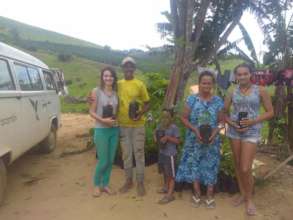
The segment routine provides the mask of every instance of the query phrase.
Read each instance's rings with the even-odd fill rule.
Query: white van
[[[6,167],[27,151],[38,144],[40,150],[47,153],[51,152],[56,146],[57,131],[60,124],[60,103],[58,93],[64,89],[64,76],[55,70],[50,70],[46,64],[34,57],[17,49],[0,42],[0,202],[2,201],[6,183]],[[63,88],[57,88],[61,85]]]

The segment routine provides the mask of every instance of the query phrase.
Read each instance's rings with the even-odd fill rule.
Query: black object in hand
[[[245,128],[246,126],[241,125],[240,122],[241,121],[246,118],[248,117],[248,112],[239,112],[238,115],[238,123],[240,127],[241,128]]]
[[[128,115],[129,113],[129,118],[133,120],[137,118],[138,114],[139,107],[139,103],[137,101],[133,101],[131,102],[130,102],[129,106],[129,110]]]
[[[208,124],[202,124],[204,125],[200,125],[199,129],[201,137],[202,137],[202,142],[205,144],[209,144],[210,141],[209,140],[210,136],[211,138],[212,131],[212,127]]]
[[[114,117],[113,112],[113,106],[109,104],[104,106],[103,105],[102,113],[102,117],[105,118],[112,118]]]
[[[166,146],[166,144],[161,142],[160,139],[165,136],[165,130],[162,130],[160,129],[155,131],[157,132],[155,133],[157,141],[159,147],[161,148]]]

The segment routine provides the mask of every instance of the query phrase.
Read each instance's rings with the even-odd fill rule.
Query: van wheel
[[[0,207],[2,203],[3,203],[5,191],[7,183],[7,174],[6,167],[4,163],[2,158],[0,158]]]
[[[52,125],[50,132],[46,138],[39,144],[39,149],[37,150],[41,153],[49,153],[53,151],[56,147],[57,143],[57,129]]]

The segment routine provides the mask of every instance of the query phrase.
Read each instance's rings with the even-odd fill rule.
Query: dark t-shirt
[[[171,142],[167,142],[165,147],[161,147],[160,149],[160,153],[161,153],[168,156],[173,156],[177,154],[177,145],[175,143]],[[178,138],[180,137],[179,129],[178,128],[175,124],[171,124],[168,129],[165,130],[165,135]],[[160,128],[156,128],[156,132],[158,129]],[[161,140],[157,140],[158,143]]]

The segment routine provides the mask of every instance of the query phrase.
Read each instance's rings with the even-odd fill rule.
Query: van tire
[[[4,163],[3,158],[0,158],[0,207],[3,203],[4,197],[7,184],[7,174],[6,167]]]
[[[41,153],[45,153],[46,154],[50,153],[56,148],[57,144],[57,130],[53,124],[51,127],[50,133],[48,135],[39,145],[38,151]]]

